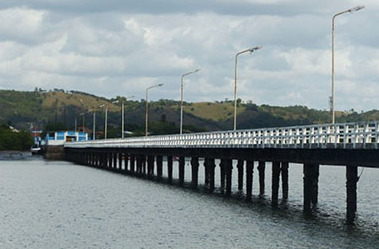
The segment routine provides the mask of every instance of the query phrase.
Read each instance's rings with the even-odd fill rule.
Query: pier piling
[[[253,173],[254,161],[250,160],[248,160],[246,164],[246,201],[251,201],[252,199],[252,193],[253,177]]]
[[[354,165],[347,165],[346,168],[346,183],[347,195],[346,199],[347,205],[347,211],[346,215],[347,221],[350,225],[354,223],[357,207],[357,192],[358,172],[358,166]]]

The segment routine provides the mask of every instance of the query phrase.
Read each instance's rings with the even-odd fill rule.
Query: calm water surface
[[[261,204],[256,197],[252,203],[246,203],[236,198],[223,198],[217,194],[209,195],[174,186],[167,185],[72,164],[67,162],[36,160],[11,160],[4,158],[0,162],[0,248],[175,248],[362,248],[379,248],[379,213],[378,188],[379,170],[365,169],[358,184],[358,221],[356,227],[349,227],[344,224],[345,210],[345,172],[343,168],[321,166],[320,173],[319,214],[313,218],[305,218],[302,213],[302,165],[290,165],[290,202],[278,210],[272,210],[264,200]],[[267,167],[267,203],[270,195],[270,167]],[[254,195],[257,191],[257,177],[254,176]],[[188,171],[186,179],[190,179]]]

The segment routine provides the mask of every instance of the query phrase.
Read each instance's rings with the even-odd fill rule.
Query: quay
[[[357,208],[357,197],[358,167],[368,167],[379,168],[379,121],[367,122],[315,125],[213,132],[137,137],[76,142],[69,142],[64,144],[64,151],[66,160],[79,164],[153,179],[162,180],[163,160],[167,162],[168,181],[184,185],[184,179],[186,159],[190,159],[191,175],[191,186],[197,189],[199,184],[198,177],[200,166],[204,167],[205,179],[204,185],[210,193],[215,190],[215,181],[216,167],[218,167],[221,192],[228,197],[232,191],[233,162],[236,162],[238,185],[238,191],[244,190],[246,201],[251,201],[252,193],[254,165],[258,165],[259,195],[265,195],[265,175],[266,163],[270,162],[272,166],[271,205],[277,208],[279,201],[279,190],[281,184],[282,196],[282,201],[286,201],[288,197],[288,174],[290,163],[296,163],[303,164],[303,209],[305,213],[311,214],[318,202],[318,182],[320,165],[334,165],[346,168],[346,219],[349,224],[354,224]],[[173,176],[174,158],[178,158],[178,177]]]

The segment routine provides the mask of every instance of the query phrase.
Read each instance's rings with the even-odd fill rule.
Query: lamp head
[[[262,46],[257,46],[253,47],[249,50],[251,53],[254,52],[254,51],[262,48]]]
[[[351,11],[349,12],[358,11],[365,8],[365,6],[363,5],[359,5],[355,7],[349,10]]]

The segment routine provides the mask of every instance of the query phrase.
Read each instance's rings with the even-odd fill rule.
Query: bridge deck
[[[113,139],[78,142],[66,143],[64,147],[71,148],[100,148],[117,148],[121,147],[136,148],[144,148],[148,147],[161,148],[274,148],[313,149],[330,149],[334,148],[345,149],[378,149],[379,135],[379,121],[374,121],[370,122],[346,123],[283,127],[245,130],[208,132],[184,134],[180,135],[166,135],[142,137],[134,137],[123,139]]]

